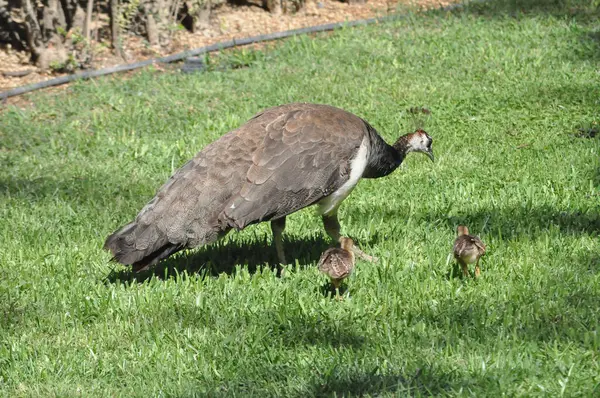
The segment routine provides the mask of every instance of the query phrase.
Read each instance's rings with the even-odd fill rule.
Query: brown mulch
[[[274,15],[264,10],[260,5],[260,0],[250,0],[243,5],[224,4],[213,11],[209,28],[197,33],[179,31],[174,34],[169,48],[158,48],[148,47],[142,38],[133,36],[127,37],[124,48],[125,59],[114,55],[105,43],[93,43],[95,50],[92,68],[99,69],[126,63],[130,63],[156,57],[163,56],[228,40],[328,23],[348,21],[377,17],[391,14],[399,7],[406,5],[422,8],[433,8],[455,3],[460,0],[368,0],[363,4],[353,4],[343,3],[338,0],[308,0],[304,9],[295,14]],[[7,49],[0,49],[0,91],[51,79],[63,74],[40,71],[30,64],[28,54]],[[32,72],[22,76],[7,76],[27,71]],[[7,101],[13,103],[21,102],[13,97]]]

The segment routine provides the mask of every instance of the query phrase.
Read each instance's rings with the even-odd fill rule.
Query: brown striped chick
[[[461,225],[457,227],[457,237],[454,243],[454,256],[462,268],[462,272],[465,277],[469,275],[468,265],[475,263],[475,277],[479,277],[480,273],[479,263],[480,257],[484,255],[486,251],[486,247],[479,237],[473,235],[469,235],[469,229],[465,226]]]
[[[329,277],[336,290],[336,294],[339,298],[339,287],[343,279],[347,278],[353,271],[355,262],[354,247],[354,243],[352,239],[343,236],[340,240],[341,248],[328,248],[321,256],[318,265],[318,269]]]

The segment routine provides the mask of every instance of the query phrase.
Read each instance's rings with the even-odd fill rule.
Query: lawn
[[[576,135],[600,122],[600,55],[598,15],[573,11],[573,0],[566,6],[521,8],[524,12],[511,12],[510,2],[457,12],[410,15],[399,21],[283,41],[268,49],[223,54],[209,72],[193,75],[154,70],[78,83],[59,94],[36,93],[28,98],[35,104],[27,109],[9,108],[0,114],[0,390],[1,396],[282,396],[403,395],[484,396],[598,396],[600,392],[600,190],[599,140]],[[330,243],[313,208],[289,216],[286,240],[288,258],[295,258],[282,279],[274,275],[275,254],[268,225],[262,224],[229,235],[216,245],[176,255],[148,274],[134,276],[101,249],[105,236],[133,218],[171,174],[200,149],[266,107],[293,101],[328,103],[356,113],[373,124],[389,142],[415,127],[405,109],[424,105],[433,112],[425,127],[434,139],[435,164],[422,155],[411,155],[399,170],[384,179],[362,181],[339,211],[343,230],[356,239],[363,250],[380,258],[376,264],[359,261],[341,303],[323,294],[327,281],[315,268],[320,254]],[[479,280],[453,277],[450,252],[457,224],[465,223],[489,245]],[[229,62],[245,68],[221,68]]]

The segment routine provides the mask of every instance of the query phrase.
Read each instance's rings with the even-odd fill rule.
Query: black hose
[[[19,95],[36,90],[68,83],[80,79],[86,79],[140,68],[157,63],[169,63],[177,61],[193,56],[239,46],[280,39],[302,34],[330,31],[345,27],[350,27],[390,21],[402,18],[402,15],[393,15],[391,16],[358,20],[347,22],[332,23],[266,34],[221,42],[191,50],[189,50],[168,56],[150,59],[138,62],[110,67],[104,69],[85,71],[11,89],[0,93],[0,100]],[[460,4],[455,4],[448,6],[440,8],[447,11],[463,6]]]

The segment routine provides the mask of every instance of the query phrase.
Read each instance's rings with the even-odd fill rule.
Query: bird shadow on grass
[[[336,290],[332,283],[328,281],[320,286],[320,291],[323,296],[333,299],[336,299]],[[343,298],[341,297],[347,292],[349,288],[347,284],[345,283],[344,283],[339,286],[338,290],[339,298]]]
[[[279,268],[274,245],[264,239],[247,242],[236,241],[220,242],[195,250],[181,252],[164,260],[150,269],[136,273],[130,270],[113,271],[107,278],[109,282],[142,282],[151,278],[167,279],[184,274],[190,275],[197,274],[204,276],[217,276],[223,273],[230,275],[235,273],[238,266],[245,266],[251,274],[266,268],[275,271]],[[313,262],[319,258],[321,252],[328,247],[328,242],[320,237],[315,237],[291,241],[284,240],[284,248],[287,258],[296,260],[300,264],[305,264]]]
[[[226,238],[211,245],[194,250],[181,252],[164,260],[150,269],[136,273],[130,270],[112,270],[105,280],[110,283],[123,282],[142,282],[151,278],[167,279],[185,274],[190,275],[217,276],[223,273],[230,275],[234,274],[239,266],[246,267],[249,273],[253,274],[264,269],[269,269],[276,272],[280,269],[274,245],[265,238],[256,238],[246,241],[234,240]],[[328,248],[335,245],[331,240],[321,235],[306,237],[299,237],[287,234],[284,238],[284,251],[289,264],[297,264],[301,267],[306,267],[318,261],[322,253]],[[369,246],[376,243],[377,235],[363,243]]]
[[[460,279],[465,280],[468,278],[464,276],[461,268],[457,261],[453,260],[451,264],[451,268],[450,269],[445,275],[446,279]]]
[[[166,279],[185,274],[189,275],[196,274],[204,276],[217,276],[223,273],[230,275],[236,272],[237,266],[244,266],[252,274],[267,268],[277,272],[279,266],[275,249],[272,243],[264,239],[255,240],[244,242],[229,240],[216,243],[198,250],[188,251],[179,253],[165,260],[148,270],[135,273],[130,270],[113,270],[107,277],[107,282],[111,283],[122,282],[142,282],[153,277]],[[321,236],[301,237],[288,236],[284,241],[284,250],[286,254],[286,258],[303,267],[317,262],[323,251],[333,246],[333,242]]]

